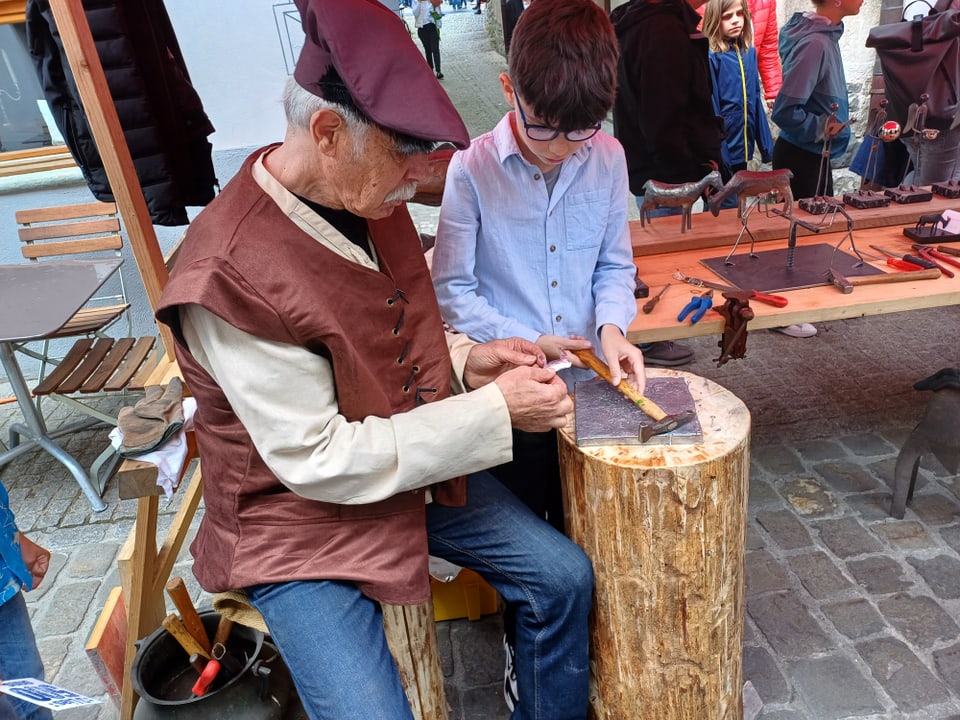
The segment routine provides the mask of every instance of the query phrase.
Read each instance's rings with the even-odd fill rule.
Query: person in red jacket
[[[782,70],[779,55],[777,8],[777,0],[749,0],[748,5],[753,24],[753,42],[756,49],[758,65],[766,107],[771,109],[782,84]]]

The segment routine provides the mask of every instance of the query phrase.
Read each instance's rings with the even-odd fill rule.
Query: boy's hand
[[[642,394],[645,389],[645,370],[642,352],[625,338],[619,328],[614,325],[603,325],[600,331],[600,340],[601,350],[607,362],[610,371],[612,384],[616,386],[624,376],[629,384],[633,386]]]
[[[547,360],[540,348],[536,344],[516,337],[474,345],[470,350],[464,367],[464,380],[468,387],[476,389],[494,380],[506,371],[516,367],[543,367]]]
[[[51,555],[49,551],[28,539],[23,533],[20,533],[20,542],[21,554],[25,564],[32,577],[32,589],[36,589],[44,577],[49,567],[49,562]]]
[[[589,349],[593,345],[583,337],[571,335],[569,338],[553,335],[542,335],[537,339],[536,343],[550,361],[563,358],[565,349]],[[574,365],[578,367],[584,367],[582,362],[571,356],[569,358]]]

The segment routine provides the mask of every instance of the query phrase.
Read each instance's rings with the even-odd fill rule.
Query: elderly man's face
[[[399,152],[393,139],[378,128],[372,126],[367,129],[364,141],[355,142],[352,151],[347,147],[341,155],[338,181],[341,202],[347,210],[362,217],[377,219],[390,215],[395,208],[412,198],[419,183],[428,181],[432,172],[427,154],[405,155]]]

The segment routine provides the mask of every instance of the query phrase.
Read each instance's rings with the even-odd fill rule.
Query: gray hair
[[[365,147],[369,128],[373,123],[354,108],[322,98],[302,88],[291,75],[287,81],[283,95],[283,101],[286,118],[289,124],[302,130],[309,129],[310,118],[317,112],[325,109],[334,111],[343,118],[354,141],[354,151],[359,156]],[[436,143],[396,133],[386,128],[380,128],[392,138],[399,153],[405,156],[427,153],[434,149]]]

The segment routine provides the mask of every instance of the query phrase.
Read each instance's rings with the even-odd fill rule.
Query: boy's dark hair
[[[613,106],[616,94],[616,79],[619,48],[610,20],[602,8],[591,0],[536,0],[521,14],[512,36],[509,52],[509,75],[520,97],[540,120],[562,131],[570,131],[591,127],[602,121]]]

